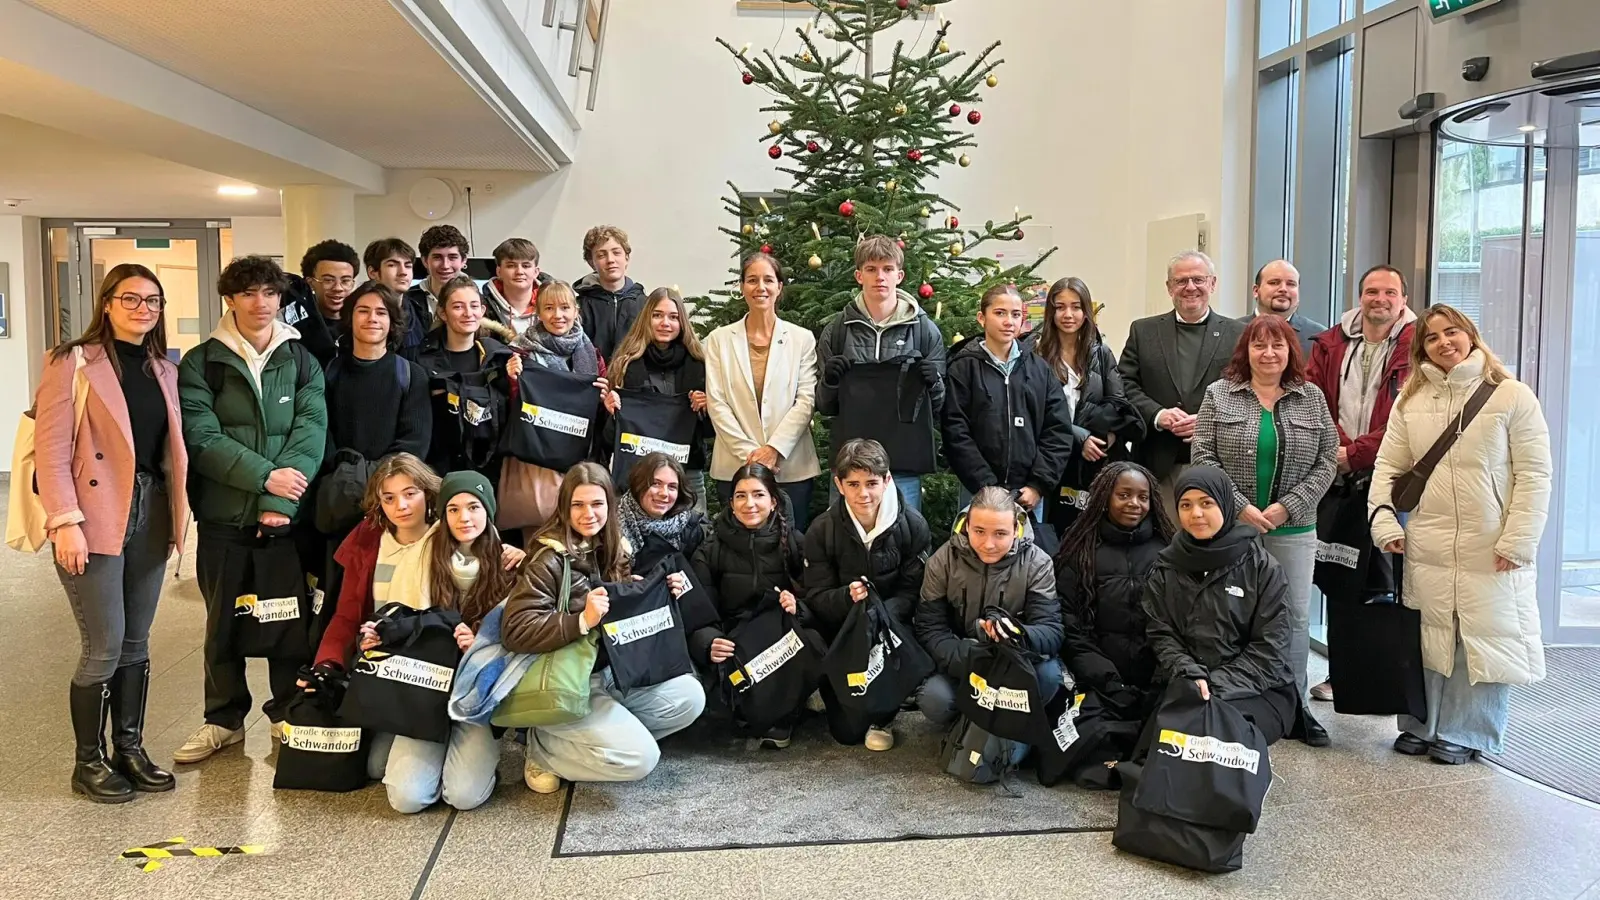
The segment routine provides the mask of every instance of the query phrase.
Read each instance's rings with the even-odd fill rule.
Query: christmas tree
[[[949,340],[962,333],[973,334],[979,298],[994,284],[1032,285],[1034,271],[1049,253],[1027,265],[1006,267],[981,252],[986,242],[1023,240],[1027,217],[1016,210],[1009,221],[962,224],[958,207],[937,192],[936,178],[941,167],[971,165],[982,90],[998,87],[998,41],[972,56],[949,45],[950,22],[937,13],[938,28],[922,49],[897,40],[887,61],[877,53],[876,37],[907,20],[936,15],[935,8],[950,0],[789,0],[815,9],[815,16],[796,31],[801,47],[793,55],[759,54],[717,40],[737,61],[743,83],[768,92],[771,100],[762,110],[775,116],[760,139],[779,170],[794,180],[774,201],[748,200],[735,183],[725,205],[741,224],[720,229],[736,241],[740,258],[757,251],[769,252],[783,263],[789,276],[779,314],[819,333],[826,321],[856,297],[853,256],[859,238],[876,233],[898,237],[905,255],[905,289],[917,296]],[[744,316],[734,269],[730,286],[697,304],[697,319],[714,328]],[[949,522],[954,503],[954,479],[944,476],[926,483],[929,519],[936,527]]]

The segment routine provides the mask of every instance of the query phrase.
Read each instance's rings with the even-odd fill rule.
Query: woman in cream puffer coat
[[[1428,712],[1426,722],[1401,715],[1395,750],[1458,765],[1481,753],[1500,753],[1508,713],[1509,685],[1541,681],[1545,672],[1534,568],[1538,544],[1545,526],[1551,486],[1551,459],[1547,426],[1534,391],[1511,377],[1468,319],[1451,307],[1438,305],[1425,312],[1412,347],[1412,374],[1398,399],[1379,450],[1369,498],[1375,545],[1405,554],[1403,601],[1421,612],[1421,641]],[[1426,453],[1484,381],[1497,385],[1484,407],[1460,435],[1429,478],[1420,501],[1403,527],[1392,510],[1393,483]]]

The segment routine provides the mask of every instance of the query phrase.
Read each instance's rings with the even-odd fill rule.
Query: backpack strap
[[[396,369],[396,378],[401,396],[408,393],[410,388],[412,372],[412,368],[408,360],[396,353],[391,353]]]

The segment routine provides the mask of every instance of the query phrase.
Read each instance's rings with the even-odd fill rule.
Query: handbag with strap
[[[555,726],[581,720],[590,713],[590,680],[598,655],[598,629],[592,631],[553,651],[539,655],[512,691],[496,708],[490,722],[495,726],[517,728]],[[562,570],[558,608],[561,615],[569,615],[572,574],[570,558],[562,552]]]
[[[1329,677],[1340,685],[1333,702],[1336,713],[1356,715],[1407,715],[1423,721],[1428,716],[1421,648],[1421,612],[1403,605],[1404,567],[1398,555],[1379,552],[1378,556],[1391,560],[1391,590],[1387,593],[1370,592],[1359,598],[1330,598],[1326,606]],[[1387,508],[1381,506],[1372,516]]]
[[[693,672],[683,617],[671,594],[666,571],[659,568],[645,580],[604,584],[611,605],[600,625],[601,641],[605,647],[614,682],[619,690],[653,686]]]
[[[970,669],[965,683],[955,685],[956,708],[976,726],[993,735],[1028,744],[1037,744],[1049,735],[1055,723],[1047,718],[1045,706],[1059,687],[1041,684],[1033,657],[1023,646],[1023,627],[1003,608],[991,606],[984,608],[981,619],[992,622],[1000,640],[978,644],[972,651]]]
[[[1412,512],[1420,502],[1428,480],[1437,466],[1459,437],[1485,405],[1498,386],[1484,381],[1473,393],[1462,409],[1423,457],[1414,464],[1411,469],[1395,478],[1391,487],[1391,500],[1396,510],[1403,513]]]
[[[781,608],[779,591],[774,587],[755,607],[755,612],[732,629],[728,636],[737,649],[734,654],[720,665],[718,673],[721,697],[738,725],[748,733],[762,733],[797,714],[821,679],[821,662],[825,650],[820,637],[814,630],[803,627],[797,617]]]
[[[841,743],[858,743],[870,726],[887,724],[935,669],[934,663],[906,623],[896,620],[871,582],[861,578],[866,585],[867,598],[851,606],[821,665],[830,690],[823,692],[831,728]]]
[[[461,623],[459,612],[438,608],[419,610],[393,601],[377,610],[374,622],[380,644],[357,654],[339,714],[346,725],[366,728],[376,733],[390,733],[441,744],[449,740],[452,724],[447,711],[455,670],[462,655],[454,636],[455,627]]]
[[[22,413],[17,429],[14,443],[7,517],[6,542],[13,549],[33,554],[46,543],[49,538],[45,527],[48,517],[37,491],[35,437],[35,407]],[[74,347],[73,405],[74,417],[73,437],[75,442],[85,414],[89,384],[83,372],[85,361],[81,347]]]
[[[346,723],[338,714],[347,682],[338,672],[304,668],[301,673],[305,686],[297,689],[286,705],[273,784],[274,789],[337,792],[354,791],[366,786],[369,780],[367,766],[370,749],[362,728]]]

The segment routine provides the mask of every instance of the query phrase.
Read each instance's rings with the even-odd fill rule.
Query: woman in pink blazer
[[[140,792],[168,791],[176,785],[172,775],[155,765],[141,746],[149,676],[148,639],[169,554],[183,539],[187,456],[182,439],[176,368],[166,357],[164,295],[156,276],[144,266],[124,263],[113,268],[103,282],[90,325],[80,338],[55,348],[45,366],[35,402],[37,491],[45,510],[59,575],[82,636],[82,654],[70,688],[70,708],[77,745],[71,789],[97,802],[124,802]],[[111,720],[111,753],[107,753],[105,734],[108,715]]]

